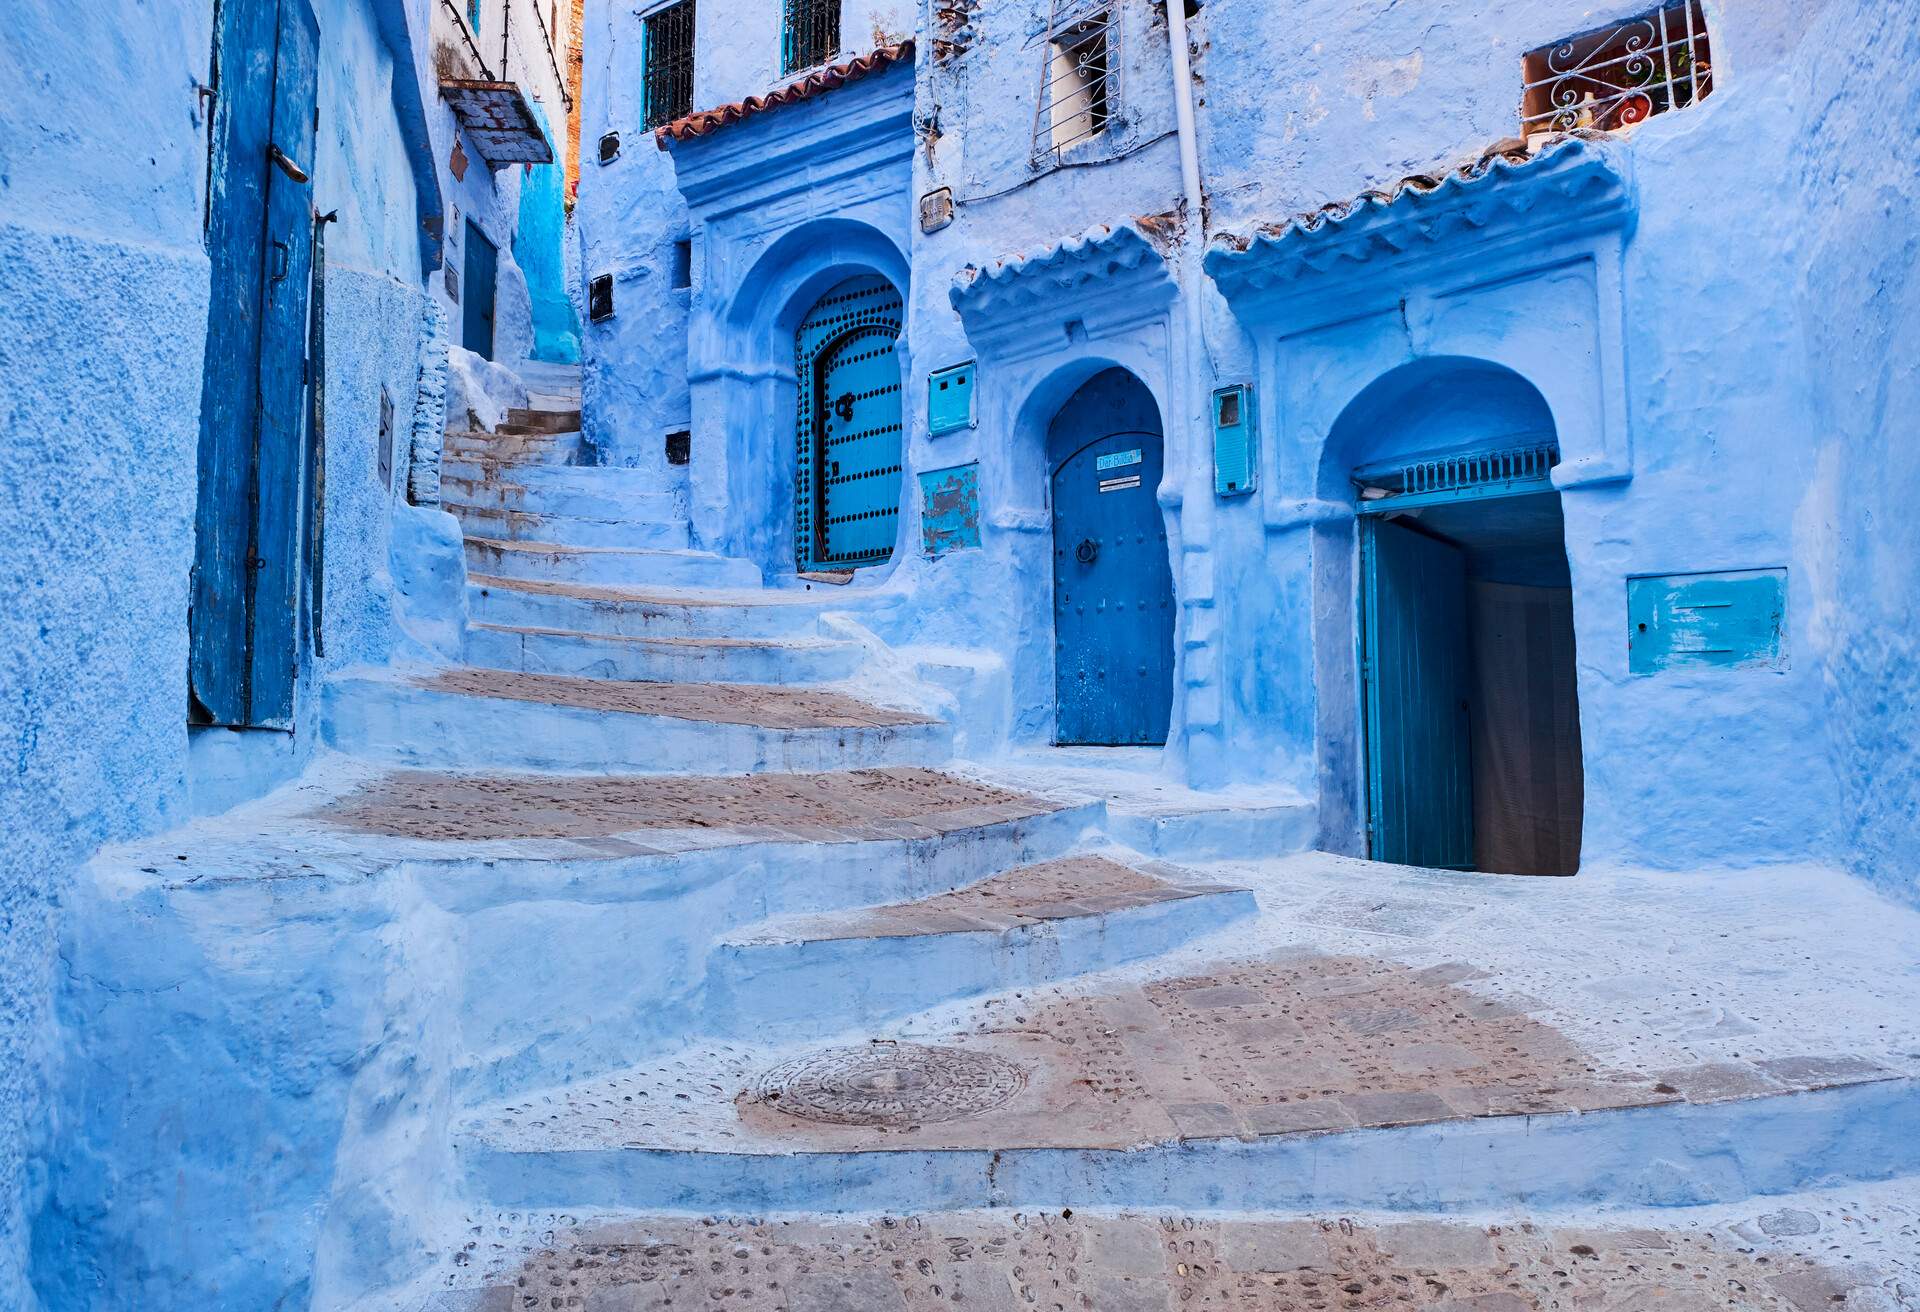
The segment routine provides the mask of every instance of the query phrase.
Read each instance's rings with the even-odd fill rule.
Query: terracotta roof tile
[[[664,125],[655,131],[656,141],[661,149],[668,149],[672,144],[697,138],[770,109],[807,99],[883,71],[896,64],[912,64],[915,51],[914,40],[908,39],[896,44],[882,47],[856,59],[817,70],[787,86],[768,94],[689,114]]]

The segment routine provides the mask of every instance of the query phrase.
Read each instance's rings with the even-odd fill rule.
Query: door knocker
[[[856,398],[853,393],[848,392],[841,395],[833,404],[833,409],[843,421],[850,421],[852,417]]]
[[[1083,564],[1090,565],[1095,561],[1099,553],[1099,546],[1093,539],[1083,539],[1075,549],[1075,559]]]

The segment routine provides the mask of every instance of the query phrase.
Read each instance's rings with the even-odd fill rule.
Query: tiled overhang
[[[442,80],[439,90],[486,163],[496,169],[513,163],[548,164],[555,161],[552,146],[534,114],[521,87],[517,83],[468,79]]]
[[[1132,222],[1115,225],[1101,225],[1053,246],[1024,255],[1006,257],[985,268],[968,267],[956,275],[948,295],[974,341],[1014,349],[1022,336],[1051,344],[1062,324],[1078,320],[1090,330],[1161,313],[1177,290],[1160,248]]]
[[[883,47],[857,59],[820,69],[774,92],[683,116],[657,129],[656,140],[661,149],[703,136],[766,111],[821,95],[900,64],[912,66],[916,44],[910,39],[894,45]]]

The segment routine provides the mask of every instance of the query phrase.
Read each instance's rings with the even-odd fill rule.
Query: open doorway
[[[1361,547],[1360,606],[1369,849],[1375,860],[1513,874],[1566,875],[1578,871],[1584,796],[1571,589],[1559,495],[1548,480],[1554,451],[1540,448],[1358,471]]]

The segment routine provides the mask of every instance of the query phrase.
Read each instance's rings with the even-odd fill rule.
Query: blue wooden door
[[[472,221],[466,222],[463,288],[463,346],[489,360],[493,359],[495,336],[495,304],[497,285],[497,248]]]
[[[1375,860],[1432,867],[1468,869],[1474,864],[1465,557],[1456,547],[1381,518],[1362,516],[1363,662],[1367,747],[1370,853]]]
[[[1053,450],[1070,450],[1052,474],[1056,700],[1056,742],[1065,745],[1158,745],[1166,742],[1171,717],[1174,623],[1172,577],[1163,517],[1156,496],[1164,463],[1159,418],[1150,394],[1129,374],[1115,370],[1096,379],[1073,398],[1055,421],[1049,442]]]
[[[885,278],[869,275],[840,284],[820,300],[801,323],[795,343],[801,391],[797,438],[796,547],[800,570],[859,568],[890,559],[897,534],[902,482],[902,387],[896,347],[901,327],[902,300]]]
[[[290,727],[296,666],[303,422],[313,223],[310,172],[314,155],[318,28],[307,0],[227,0],[221,7],[209,235],[213,287],[203,382],[195,563],[191,593],[190,681],[197,719],[237,726]]]

